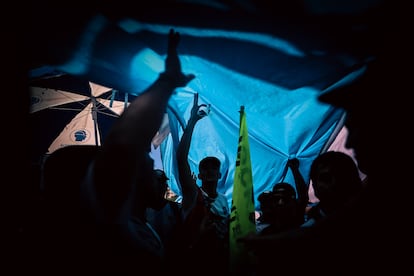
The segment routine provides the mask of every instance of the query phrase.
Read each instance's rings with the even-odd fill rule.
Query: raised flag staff
[[[255,215],[253,186],[253,182],[248,135],[248,131],[244,106],[241,106],[240,111],[240,118],[239,139],[238,143],[236,164],[234,180],[231,211],[229,228],[230,265],[230,271],[235,273],[240,272],[246,272],[251,262],[250,257],[247,250],[243,244],[237,242],[238,239],[248,234],[256,231],[255,220]]]

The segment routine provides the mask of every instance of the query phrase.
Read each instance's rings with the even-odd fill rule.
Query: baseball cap
[[[278,183],[273,186],[272,193],[273,195],[277,195],[281,196],[286,197],[296,198],[296,192],[292,185],[288,184],[290,183],[281,182],[279,183]]]

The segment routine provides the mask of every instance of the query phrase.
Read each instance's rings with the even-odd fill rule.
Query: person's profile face
[[[315,196],[319,198],[320,200],[324,200],[328,198],[332,198],[334,196],[336,188],[335,187],[337,184],[337,180],[334,172],[329,164],[319,164],[317,171],[312,179],[313,183],[314,190]]]

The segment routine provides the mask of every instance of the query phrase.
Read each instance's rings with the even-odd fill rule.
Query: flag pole
[[[240,106],[240,117],[239,138],[238,142],[236,164],[233,189],[232,198],[232,203],[229,230],[229,239],[230,257],[229,255],[230,272],[235,273],[244,273],[251,269],[252,260],[247,249],[244,244],[237,242],[238,239],[256,231],[253,186],[253,182],[248,135],[248,133],[245,110],[244,106]]]

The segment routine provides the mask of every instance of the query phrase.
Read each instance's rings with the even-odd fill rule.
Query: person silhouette
[[[228,250],[230,210],[228,205],[227,198],[224,194],[218,192],[217,187],[221,176],[221,162],[216,156],[207,156],[200,161],[198,165],[198,178],[201,182],[201,187],[196,183],[197,179],[191,171],[188,161],[188,155],[190,147],[192,135],[197,122],[201,119],[208,115],[205,104],[198,105],[198,94],[195,93],[191,114],[180,141],[177,151],[177,157],[179,177],[179,181],[182,192],[182,202],[184,218],[181,239],[182,256],[190,263],[197,267],[203,267],[202,274],[209,274],[218,271],[226,271],[228,268]]]
[[[364,187],[359,174],[358,168],[352,157],[345,153],[338,151],[327,151],[317,156],[311,164],[310,179],[312,180],[315,194],[319,201],[308,210],[308,220],[301,226],[311,226],[323,217],[335,215],[340,212],[355,200],[357,200]]]
[[[360,171],[367,175],[366,185],[357,199],[345,211],[333,216],[327,216],[312,227],[303,227],[282,233],[263,237],[249,236],[239,240],[254,252],[265,252],[277,248],[272,252],[280,265],[278,270],[292,273],[292,266],[299,270],[299,264],[303,267],[316,266],[317,275],[335,274],[335,267],[342,267],[341,274],[352,274],[357,270],[361,273],[368,273],[388,271],[404,273],[404,260],[394,257],[392,252],[398,252],[398,246],[405,243],[411,237],[399,216],[404,210],[394,199],[401,200],[389,183],[405,183],[402,171],[401,164],[396,164],[393,160],[402,160],[393,146],[399,143],[400,136],[396,135],[394,122],[403,120],[408,117],[400,112],[405,109],[401,106],[403,94],[392,94],[392,91],[403,91],[405,78],[400,62],[403,58],[401,49],[398,48],[402,41],[398,19],[391,17],[390,30],[381,29],[384,33],[381,40],[375,41],[380,45],[373,55],[373,59],[361,65],[361,69],[366,69],[361,77],[350,83],[320,95],[318,100],[335,108],[342,108],[346,113],[345,125],[348,130],[346,146],[353,149]],[[378,210],[378,199],[389,199],[385,209]],[[297,273],[308,273],[307,268]],[[384,93],[375,93],[379,91],[387,91]],[[269,264],[269,270],[274,266]],[[352,258],[348,253],[352,251]],[[302,255],[305,251],[310,253]]]
[[[186,86],[195,76],[191,74],[184,74],[181,69],[181,64],[178,56],[177,49],[180,39],[179,33],[171,29],[168,35],[168,47],[164,70],[152,85],[135,98],[112,126],[106,138],[99,155],[93,161],[90,166],[85,181],[83,198],[88,203],[95,222],[98,226],[99,236],[102,242],[107,245],[106,250],[99,255],[103,260],[102,265],[109,270],[113,269],[119,273],[136,273],[136,264],[141,263],[151,268],[152,272],[166,272],[164,246],[158,234],[148,222],[146,218],[146,212],[149,207],[158,210],[163,208],[167,202],[165,196],[167,189],[167,184],[157,180],[157,173],[154,169],[154,161],[150,156],[151,143],[152,139],[160,127],[170,97],[176,88]]]

